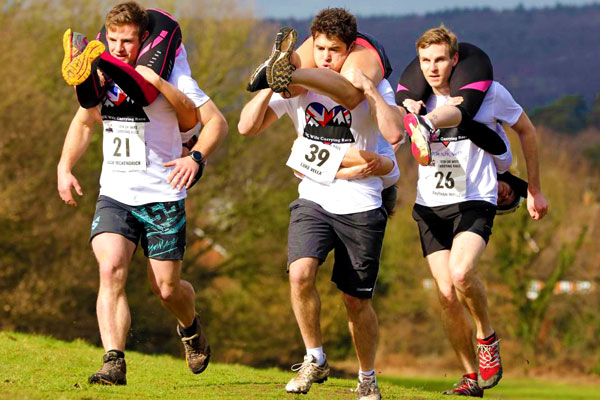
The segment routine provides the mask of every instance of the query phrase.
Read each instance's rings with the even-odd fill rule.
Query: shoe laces
[[[297,363],[292,365],[291,370],[298,373],[298,377],[306,379],[310,377],[315,371],[320,366],[318,366],[314,357],[305,356],[303,363]]]
[[[491,344],[478,344],[478,355],[480,367],[485,368],[493,368],[500,365],[500,361],[499,344],[500,338]]]
[[[466,377],[462,377],[457,383],[453,385],[455,393],[456,392],[466,393],[469,394],[473,394],[481,390],[476,381]]]
[[[366,396],[375,392],[376,382],[375,375],[369,376],[364,376],[363,374],[362,379],[357,385],[356,389],[352,390],[360,396]]]

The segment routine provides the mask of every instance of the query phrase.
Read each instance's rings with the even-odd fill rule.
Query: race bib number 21
[[[103,149],[104,157],[104,162],[112,171],[135,171],[146,170],[145,122],[104,121]]]

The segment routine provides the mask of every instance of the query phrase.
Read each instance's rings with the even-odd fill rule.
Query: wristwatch
[[[204,160],[204,158],[201,152],[199,151],[191,151],[189,154],[190,157],[199,164],[202,164]]]

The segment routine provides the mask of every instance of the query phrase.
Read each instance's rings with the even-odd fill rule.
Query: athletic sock
[[[362,382],[363,375],[364,377],[371,376],[375,376],[375,370],[373,369],[374,370],[364,371],[359,370],[358,377],[360,382]],[[376,377],[375,380],[376,382]]]
[[[326,355],[323,351],[323,347],[321,346],[322,347],[312,348],[308,348],[306,349],[308,357],[309,356],[313,356],[315,359],[317,364],[320,366],[324,365],[326,359]]]
[[[110,352],[116,353],[118,359],[119,358],[124,358],[125,356],[124,352],[119,350],[114,349],[112,350],[108,350],[107,353]]]
[[[477,339],[478,343],[480,344],[484,344],[488,345],[494,343],[497,339],[496,334],[494,331],[492,334],[487,337],[483,339]]]
[[[465,374],[462,376],[472,380],[477,380],[478,376],[479,375],[475,372],[471,373]]]
[[[184,337],[190,337],[196,334],[197,328],[197,324],[198,322],[196,317],[195,316],[194,320],[190,326],[186,328],[180,325],[181,329],[181,331]]]

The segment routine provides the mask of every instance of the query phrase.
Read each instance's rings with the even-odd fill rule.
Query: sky
[[[313,17],[320,9],[328,7],[344,7],[357,16],[422,14],[457,8],[476,8],[487,7],[500,10],[514,8],[521,4],[526,8],[534,8],[551,7],[559,3],[563,5],[580,5],[599,4],[600,0],[474,0],[420,0],[414,1],[396,0],[262,0],[247,0],[254,3],[255,15],[260,18],[295,18],[300,19]]]

